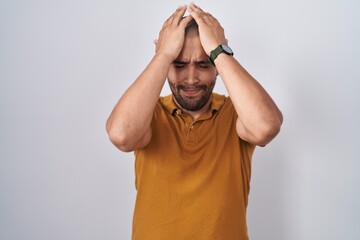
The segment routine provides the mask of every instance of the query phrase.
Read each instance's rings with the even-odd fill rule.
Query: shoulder
[[[217,102],[218,106],[219,106],[218,111],[218,116],[219,120],[223,126],[221,127],[223,131],[225,127],[230,128],[232,133],[235,135],[238,140],[243,151],[246,152],[252,153],[254,150],[256,145],[255,145],[240,138],[237,133],[236,128],[238,117],[237,113],[233,104],[230,97],[214,93],[213,96],[213,102]]]
[[[170,114],[172,114],[177,108],[176,104],[174,103],[172,95],[170,94],[171,95],[164,96],[160,96],[156,105],[155,109],[155,113],[160,111],[161,112],[166,112]]]
[[[221,95],[217,93],[213,93],[212,98],[212,102],[211,106],[212,110],[216,110],[217,111],[222,115],[236,115],[236,112],[231,100],[229,96]]]

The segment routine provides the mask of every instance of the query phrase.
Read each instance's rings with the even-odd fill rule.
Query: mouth
[[[183,86],[178,89],[180,90],[187,96],[195,96],[202,92],[206,90],[206,86],[198,85],[200,86],[188,87]]]
[[[194,96],[198,94],[203,90],[201,89],[183,89],[185,90],[181,90],[183,91],[185,95],[192,96]]]

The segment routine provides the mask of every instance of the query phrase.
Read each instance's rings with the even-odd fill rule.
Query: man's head
[[[195,20],[192,20],[187,26],[185,30],[185,38],[182,50],[178,57],[171,65],[168,76],[168,81],[175,100],[183,109],[190,111],[197,111],[203,108],[210,100],[213,89],[215,85],[217,73],[216,68],[211,63],[201,44],[199,34],[198,26]]]
[[[185,36],[188,37],[191,35],[193,36],[194,35],[199,35],[199,30],[197,22],[196,23],[195,19],[192,19],[187,25],[185,29]],[[183,19],[185,18],[187,17],[183,17]]]

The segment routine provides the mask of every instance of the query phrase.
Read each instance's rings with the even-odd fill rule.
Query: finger
[[[185,12],[186,10],[185,6],[179,6],[176,10],[171,17],[172,21],[171,20],[170,24],[175,23],[177,23],[178,24]]]
[[[205,12],[199,7],[200,6],[194,5],[196,4],[192,2],[190,5],[191,6],[195,9],[194,10],[200,13],[204,12],[203,13]]]
[[[189,9],[190,14],[192,14],[197,23],[202,22],[209,24],[207,23],[213,24],[216,20],[210,13],[204,12],[201,8],[197,6],[193,3],[191,3],[189,7],[190,11]],[[191,11],[193,12],[190,12]]]
[[[176,23],[178,26],[179,24],[182,20],[183,17],[186,11],[186,5],[181,5],[183,6],[179,6],[178,11],[175,13],[174,14],[173,23]]]
[[[212,22],[213,21],[211,17],[209,15],[205,14],[204,14],[200,16],[202,17],[202,19],[206,22]]]
[[[153,42],[155,46],[155,53],[156,53],[158,48],[157,43],[158,43],[158,39],[155,39]]]
[[[172,13],[174,14],[171,14],[169,18],[164,22],[163,27],[169,24],[172,24],[174,17],[179,10],[180,10],[181,6],[180,6],[175,10],[176,11]]]
[[[172,23],[173,19],[173,15],[172,15],[164,22],[163,27],[164,27]]]
[[[162,27],[166,26],[169,20],[169,18],[166,20],[165,21]]]
[[[186,27],[190,22],[190,21],[194,18],[190,15],[186,16],[185,18],[181,20],[180,25],[181,27],[186,28]]]
[[[208,20],[213,23],[217,22],[217,19],[214,17],[208,12],[207,12],[205,16],[204,15],[203,20],[204,18]]]
[[[206,12],[201,9],[201,8],[193,3],[191,3],[190,6],[191,9],[196,12],[201,16],[206,14]]]
[[[202,16],[200,14],[200,10],[196,8],[196,6],[192,3],[188,6],[188,10],[190,14],[195,20],[198,24],[204,22],[204,20]]]

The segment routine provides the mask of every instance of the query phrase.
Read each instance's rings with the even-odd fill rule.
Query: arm
[[[154,109],[167,75],[167,70],[170,64],[168,60],[164,57],[155,55],[155,56],[147,67],[136,80],[127,90],[120,99],[114,108],[107,121],[106,128],[109,137],[113,144],[121,150],[127,152],[144,147],[151,140],[151,132],[150,125]]]
[[[220,54],[215,60],[216,67],[227,89],[238,116],[236,127],[238,136],[243,139],[254,144],[263,146],[270,142],[278,133],[283,120],[281,112],[268,94],[264,89],[239,63],[236,59],[231,56],[224,54]],[[205,51],[209,56],[211,51],[221,44],[227,43],[223,29],[218,21],[210,14],[205,12],[192,3],[188,8],[190,13],[199,25],[200,40]]]
[[[215,60],[218,71],[228,91],[238,116],[237,124],[236,127],[239,137],[247,141],[258,145],[263,146],[270,142],[278,133],[283,120],[281,112],[269,95],[259,83],[231,56],[224,54],[220,54]]]
[[[184,40],[185,28],[187,24],[192,18],[187,16],[184,20],[181,20],[186,10],[184,6],[180,7],[168,18],[159,34],[159,38],[156,42],[156,54],[146,68],[135,81],[127,90],[120,99],[114,108],[107,121],[106,126],[106,130],[112,143],[123,151],[127,152],[145,147],[149,143],[152,134],[150,126],[154,109],[167,76],[169,68],[172,63],[180,53]]]

